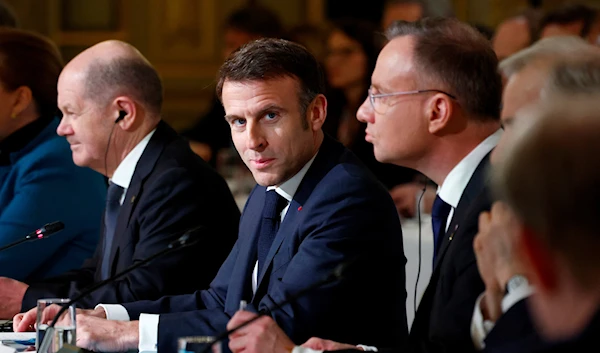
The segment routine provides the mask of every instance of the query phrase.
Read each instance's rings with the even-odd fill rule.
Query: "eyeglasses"
[[[376,98],[381,98],[394,96],[411,95],[432,92],[441,93],[446,95],[454,100],[458,99],[456,97],[448,93],[441,90],[434,89],[418,90],[400,92],[386,93],[376,94],[372,93],[372,86],[368,91],[370,102],[373,110],[381,114],[382,110],[376,102]]]

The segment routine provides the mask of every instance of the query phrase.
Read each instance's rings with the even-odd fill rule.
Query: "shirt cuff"
[[[375,347],[371,346],[361,345],[360,344],[356,347],[363,349],[365,351],[379,352],[377,351],[379,350]]]
[[[485,347],[485,339],[494,326],[493,322],[488,320],[484,320],[483,315],[481,309],[481,301],[485,293],[482,293],[477,299],[475,305],[474,311],[471,324],[471,337],[475,347],[478,350],[483,350]]]
[[[295,346],[292,351],[291,353],[323,353],[324,351],[317,350],[313,350],[313,349],[300,346]]]
[[[107,320],[122,321],[130,321],[129,315],[126,309],[122,305],[114,304],[99,304],[94,308],[96,309],[100,307],[104,309],[106,316]]]
[[[156,352],[157,350],[158,335],[159,317],[161,315],[149,314],[140,314],[139,321],[139,344],[138,348],[139,352]]]
[[[533,286],[528,284],[524,284],[519,286],[505,295],[501,303],[502,313],[506,313],[513,305],[522,300],[532,295],[534,291]]]

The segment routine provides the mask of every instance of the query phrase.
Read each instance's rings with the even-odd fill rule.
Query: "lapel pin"
[[[135,201],[136,196],[135,195],[133,196],[132,197],[130,202],[133,204]]]
[[[302,210],[302,206],[299,206],[297,210],[300,211]]]

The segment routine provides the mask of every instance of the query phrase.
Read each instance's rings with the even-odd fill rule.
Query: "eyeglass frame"
[[[375,105],[375,98],[381,98],[393,96],[397,96],[417,94],[424,93],[432,92],[441,93],[446,95],[452,99],[457,100],[455,96],[444,91],[435,89],[416,90],[410,91],[405,91],[389,93],[385,93],[375,94],[371,93],[372,87],[368,89],[368,94],[372,109],[376,112]]]

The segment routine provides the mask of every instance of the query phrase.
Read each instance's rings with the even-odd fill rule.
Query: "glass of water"
[[[215,342],[215,337],[211,336],[193,336],[191,337],[182,337],[178,339],[178,353],[222,353],[221,348],[221,342],[219,341]]]
[[[57,321],[54,327],[54,332],[52,337],[47,338],[51,340],[51,341],[47,352],[40,352],[40,346],[44,338],[49,325],[55,317],[47,314],[45,318],[43,314],[46,308],[54,304],[61,306],[63,306],[71,300],[67,298],[51,298],[49,299],[39,299],[37,302],[36,339],[36,350],[40,353],[55,353],[65,344],[76,345],[76,310],[74,305],[70,305],[68,309],[65,312]]]

